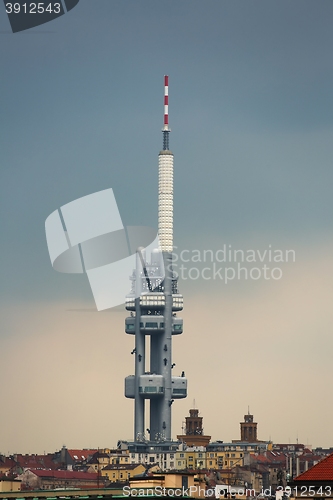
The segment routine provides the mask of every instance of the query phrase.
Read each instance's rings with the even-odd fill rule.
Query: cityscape
[[[331,471],[333,466],[333,448],[315,448],[299,443],[276,443],[258,439],[258,423],[254,421],[254,416],[248,411],[240,425],[240,436],[230,442],[211,441],[211,436],[204,434],[203,419],[197,408],[191,408],[185,419],[184,434],[177,436],[177,442],[169,443],[162,442],[153,444],[148,441],[128,442],[119,440],[116,448],[92,449],[69,449],[64,445],[60,450],[46,454],[17,454],[0,456],[1,488],[1,498],[7,498],[10,491],[18,497],[40,497],[42,490],[50,497],[57,491],[69,498],[78,494],[77,489],[84,490],[83,497],[89,491],[92,498],[97,495],[96,489],[101,491],[102,496],[112,495],[137,496],[136,489],[141,490],[140,496],[160,496],[164,488],[167,492],[166,496],[174,496],[242,498],[257,497],[278,498],[279,491],[290,496],[292,488],[297,491],[297,480],[306,491],[299,486],[299,497],[313,498],[314,494],[307,492],[307,474],[311,474],[308,479],[318,486],[332,487],[332,479],[327,481],[327,470]],[[175,491],[179,488],[176,477],[181,479],[181,495]],[[324,464],[324,472],[315,469]],[[327,498],[332,494],[324,493]]]

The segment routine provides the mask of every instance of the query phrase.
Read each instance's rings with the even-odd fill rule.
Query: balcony
[[[125,299],[125,306],[126,310],[131,311],[135,311],[135,299],[134,295],[127,295]]]
[[[183,296],[180,294],[174,294],[172,295],[173,299],[172,311],[181,311],[183,308]]]
[[[159,310],[164,308],[165,306],[165,297],[164,293],[152,292],[150,293],[145,293],[141,294],[140,299],[140,304],[141,308]]]

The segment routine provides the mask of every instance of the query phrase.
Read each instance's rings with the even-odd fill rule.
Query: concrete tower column
[[[145,412],[145,400],[139,392],[140,380],[140,376],[144,374],[145,368],[145,335],[140,332],[140,321],[141,315],[140,298],[142,290],[142,278],[143,270],[140,255],[140,249],[138,249],[136,255],[136,269],[135,292],[135,369],[135,405],[134,428],[134,441],[140,441],[144,434]]]

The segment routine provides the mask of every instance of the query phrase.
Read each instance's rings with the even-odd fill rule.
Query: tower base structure
[[[152,252],[149,262],[141,249],[137,250],[136,268],[132,276],[132,287],[131,292],[126,298],[126,309],[130,312],[130,316],[125,319],[125,332],[135,336],[135,347],[132,352],[135,356],[135,374],[125,378],[125,396],[134,400],[135,407],[134,432],[134,441],[137,449],[143,449],[151,447],[153,442],[156,447],[174,447],[171,438],[171,408],[175,399],[185,398],[187,394],[187,380],[183,370],[179,376],[171,374],[175,364],[172,364],[172,336],[181,334],[183,330],[183,320],[177,316],[177,312],[181,311],[183,307],[183,296],[178,293],[177,278],[172,269],[172,254],[168,252],[162,252],[157,249]],[[145,413],[146,401],[150,402],[149,428],[145,424]],[[150,343],[150,360],[146,355],[146,346]]]

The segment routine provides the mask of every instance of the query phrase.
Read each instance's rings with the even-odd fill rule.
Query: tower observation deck
[[[126,308],[131,314],[125,321],[125,332],[135,336],[135,347],[132,352],[135,357],[135,374],[125,378],[125,397],[134,399],[135,410],[134,415],[134,441],[138,443],[148,441],[152,444],[171,441],[171,408],[175,399],[187,397],[187,380],[183,370],[179,376],[172,376],[172,370],[175,365],[172,361],[172,337],[183,333],[183,321],[177,314],[183,307],[183,298],[178,289],[177,277],[172,268],[173,236],[173,155],[169,148],[168,101],[168,76],[165,76],[163,140],[163,149],[159,154],[158,213],[158,231],[160,248],[154,249],[148,257],[143,249],[137,249],[136,268],[131,276],[132,288],[126,299]],[[148,400],[150,407],[148,437],[145,431],[145,407]],[[146,354],[146,344],[150,344],[150,360]]]

